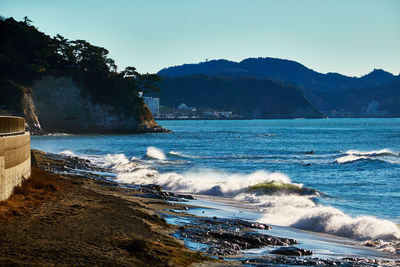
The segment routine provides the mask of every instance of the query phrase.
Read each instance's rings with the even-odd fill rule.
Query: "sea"
[[[349,240],[362,243],[371,240],[378,240],[375,244],[378,249],[396,254],[400,252],[394,244],[400,244],[400,118],[387,119],[306,119],[284,120],[181,120],[157,121],[160,125],[173,131],[172,133],[154,133],[130,135],[78,135],[56,134],[45,136],[31,136],[31,147],[42,151],[86,158],[98,165],[110,169],[109,179],[124,184],[159,184],[165,190],[196,195],[198,203],[216,211],[212,215],[243,218],[270,224],[276,227],[278,234],[305,239],[305,247],[315,249],[315,242],[323,236],[340,240]],[[340,249],[330,247],[332,251],[342,256]]]

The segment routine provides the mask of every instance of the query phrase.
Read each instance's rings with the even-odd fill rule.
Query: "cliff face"
[[[0,115],[12,115],[24,117],[28,126],[29,130],[33,133],[40,133],[42,132],[40,124],[36,114],[35,106],[32,99],[32,91],[30,87],[23,86],[12,81],[5,79],[0,79]]]
[[[90,93],[81,86],[77,85],[72,78],[63,76],[59,77],[49,75],[43,77],[34,83],[32,88],[33,96],[33,101],[36,107],[36,112],[43,130],[47,132],[82,133],[134,133],[148,131],[160,131],[163,129],[157,125],[147,107],[138,100],[137,103],[133,103],[135,107],[131,110],[140,110],[138,117],[138,112],[128,112],[121,107],[103,104],[94,102]]]
[[[108,49],[93,45],[84,40],[71,41],[59,35],[52,37],[48,36],[26,21],[17,22],[12,18],[0,18],[0,114],[24,116],[32,133],[51,132],[86,133],[131,133],[155,131],[164,131],[155,122],[150,111],[139,96],[139,92],[154,89],[154,84],[159,78],[155,75],[138,73],[134,67],[127,67],[124,71],[118,72],[114,60],[108,57]]]

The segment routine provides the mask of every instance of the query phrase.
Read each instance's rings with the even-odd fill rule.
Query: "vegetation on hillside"
[[[199,108],[209,108],[220,110],[230,111],[246,118],[282,118],[305,117],[314,117],[319,118],[323,116],[313,107],[300,90],[292,86],[285,86],[276,82],[267,79],[210,77],[205,75],[192,75],[194,76],[170,77],[164,77],[159,86],[161,90],[160,94],[151,94],[154,96],[159,96],[162,100],[162,105],[176,107],[182,103]],[[297,114],[296,111],[309,110],[309,114]]]
[[[23,92],[29,91],[34,82],[44,75],[71,76],[77,83],[87,89],[93,97],[94,101],[106,104],[123,106],[127,112],[142,119],[152,115],[144,114],[148,109],[138,108],[138,104],[143,107],[143,100],[138,96],[139,91],[148,91],[153,90],[158,91],[155,84],[161,79],[155,74],[139,74],[134,67],[127,67],[124,71],[118,72],[114,60],[108,57],[109,52],[105,48],[93,45],[84,40],[69,40],[58,34],[53,38],[41,32],[31,24],[32,23],[26,16],[23,21],[19,22],[11,18],[0,20],[0,108],[18,110],[18,100]]]
[[[361,77],[350,77],[335,73],[329,73],[325,74],[314,71],[297,62],[293,61],[275,58],[249,58],[239,62],[234,62],[226,60],[213,60],[196,64],[187,64],[179,66],[170,67],[159,71],[159,76],[176,77],[194,75],[206,75],[214,77],[237,78],[270,79],[276,81],[281,84],[294,85],[303,91],[307,97],[315,107],[329,117],[398,117],[400,114],[400,75],[394,75],[383,70],[377,69],[368,74]]]

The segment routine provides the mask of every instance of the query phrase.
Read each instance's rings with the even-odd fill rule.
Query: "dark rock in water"
[[[148,184],[150,185],[145,185],[142,187],[147,188],[149,189],[157,192],[161,192],[162,191],[162,187],[160,185],[152,184]]]
[[[313,254],[312,251],[298,248],[296,247],[282,247],[270,252],[273,254],[285,255],[292,256],[298,256],[311,255]]]
[[[237,254],[239,250],[264,247],[269,245],[278,246],[286,246],[298,243],[293,239],[276,237],[253,231],[251,229],[269,230],[271,227],[265,224],[235,219],[218,218],[214,216],[215,217],[195,217],[190,219],[190,222],[185,223],[185,227],[178,229],[180,230],[176,233],[178,237],[190,240],[197,243],[207,244],[209,247],[201,249],[213,255],[233,255]]]
[[[178,197],[181,198],[192,200],[196,199],[191,195],[187,195],[179,194]]]
[[[207,249],[206,252],[216,255],[233,255],[237,254],[239,250],[257,248],[273,245],[274,246],[286,246],[298,243],[293,239],[276,237],[255,232],[242,231],[238,228],[227,231],[220,231],[208,229],[206,227],[201,229],[191,228],[186,228],[178,232],[179,235],[195,242],[210,245]]]

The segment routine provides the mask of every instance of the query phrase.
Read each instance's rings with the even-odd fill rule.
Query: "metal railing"
[[[21,117],[11,116],[0,116],[0,136],[5,136],[23,134],[25,133],[25,119]]]

